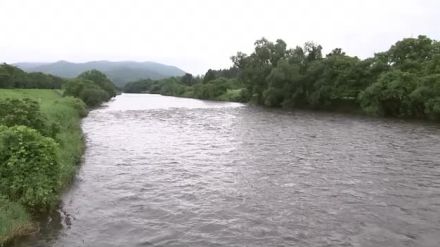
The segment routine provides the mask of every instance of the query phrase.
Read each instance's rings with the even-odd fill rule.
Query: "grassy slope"
[[[29,213],[20,204],[8,201],[8,200],[0,198],[0,246],[7,241],[13,237],[26,234],[35,230],[35,226],[32,222]]]
[[[60,127],[60,131],[56,139],[60,143],[59,156],[59,160],[62,165],[62,173],[60,177],[60,189],[70,182],[76,170],[77,165],[80,159],[84,146],[80,124],[80,115],[77,109],[72,105],[72,98],[63,98],[60,91],[52,90],[29,89],[0,89],[0,98],[30,98],[38,101],[41,107],[41,111],[45,114],[49,121],[58,123]],[[0,198],[0,245],[9,238],[30,230],[31,222],[31,218],[28,212],[21,206],[15,203],[9,202]]]

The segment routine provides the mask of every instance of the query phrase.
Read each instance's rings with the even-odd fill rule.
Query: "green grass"
[[[60,126],[60,130],[56,137],[56,141],[61,145],[58,151],[58,156],[61,167],[59,186],[60,192],[72,180],[84,149],[84,143],[80,123],[81,117],[84,116],[84,109],[80,109],[77,99],[70,97],[62,97],[62,92],[58,90],[28,89],[0,89],[0,99],[7,98],[29,98],[38,101],[40,105],[42,113],[46,116],[49,122],[56,123]],[[0,199],[0,246],[6,241],[16,235],[20,235],[27,231],[32,224],[30,214],[21,205]]]
[[[36,225],[32,223],[31,218],[29,214],[24,207],[17,203],[11,202],[5,199],[0,198],[0,246],[13,238],[13,237],[27,234],[36,231],[37,229]]]

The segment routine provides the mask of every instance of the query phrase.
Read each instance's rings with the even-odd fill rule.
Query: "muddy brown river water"
[[[73,186],[64,196],[59,210],[47,220],[41,222],[42,230],[39,235],[17,242],[15,246],[89,246],[93,247],[134,246],[427,246],[440,247],[440,128],[439,124],[362,117],[342,114],[275,110],[234,103],[215,102],[144,94],[122,94],[103,107],[93,111],[83,120],[83,129],[86,135],[87,147],[83,162]]]

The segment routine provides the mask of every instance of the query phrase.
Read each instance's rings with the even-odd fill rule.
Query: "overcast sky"
[[[153,61],[174,65],[194,74],[204,73],[208,68],[226,68],[231,66],[230,57],[238,51],[248,53],[252,51],[255,40],[265,37],[271,40],[284,39],[290,48],[310,40],[321,44],[326,52],[339,46],[349,54],[364,58],[372,55],[376,52],[385,50],[399,39],[425,34],[436,40],[440,40],[440,0],[434,0],[306,0],[299,1],[289,0],[248,0],[104,0],[100,1],[86,0],[0,0],[0,61],[10,63],[22,61],[47,62],[62,60],[77,62],[96,60],[120,60]]]

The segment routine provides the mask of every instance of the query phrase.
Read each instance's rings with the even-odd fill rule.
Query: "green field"
[[[83,108],[78,107],[78,100],[71,97],[63,97],[61,91],[57,90],[31,89],[0,89],[0,99],[11,98],[29,98],[37,101],[40,105],[42,113],[47,117],[48,121],[59,125],[60,130],[55,139],[59,144],[60,147],[57,152],[58,158],[61,165],[61,171],[59,183],[59,192],[72,180],[84,149],[84,145],[80,123],[81,118],[86,114]],[[0,245],[15,236],[24,234],[35,229],[31,215],[26,209],[17,203],[10,202],[0,196]]]

